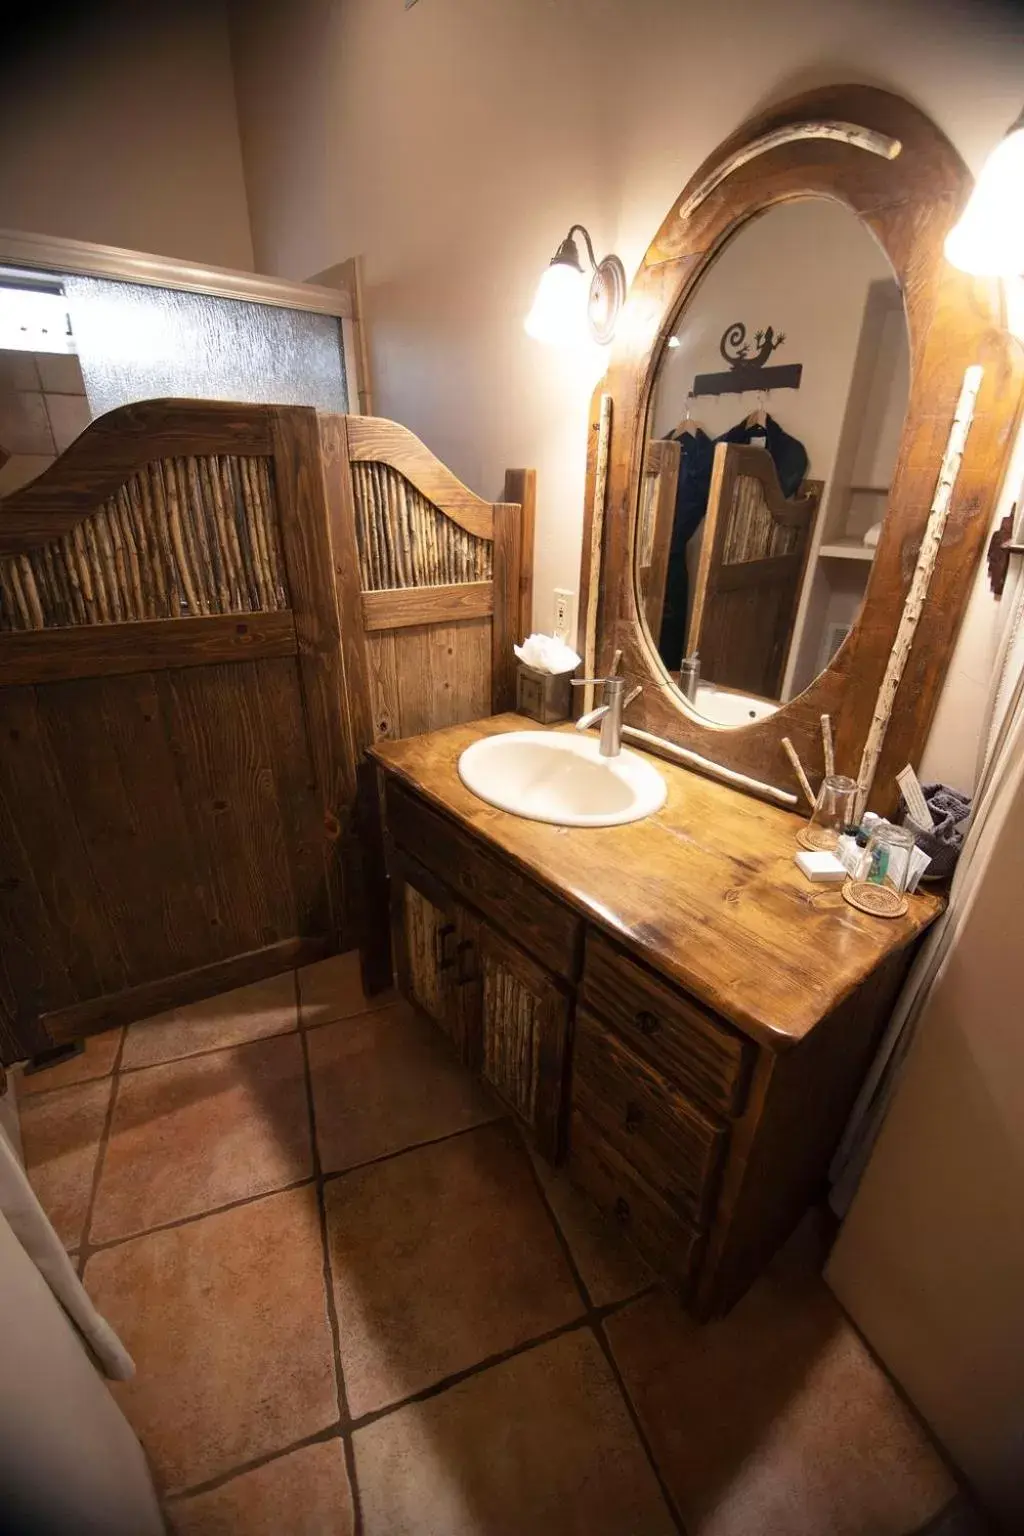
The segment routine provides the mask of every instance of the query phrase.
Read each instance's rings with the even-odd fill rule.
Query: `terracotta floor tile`
[[[342,1360],[350,1409],[356,1417],[389,1404],[581,1315],[583,1305],[533,1181],[526,1157],[510,1127],[503,1124],[485,1127],[329,1181],[325,1189],[335,1297],[338,1310]]]
[[[21,1131],[25,1162],[34,1189],[64,1245],[72,1250],[81,1243],[90,1200],[100,1141],[106,1118],[113,1080],[108,1077],[59,1089],[27,1099],[20,1109]]]
[[[570,1181],[565,1174],[554,1169],[533,1151],[527,1148],[547,1198],[593,1305],[599,1307],[628,1298],[651,1284],[654,1277],[638,1254]]]
[[[84,1052],[65,1062],[28,1075],[19,1071],[17,1089],[20,1100],[54,1089],[106,1076],[112,1071],[122,1033],[121,1027],[84,1037]]]
[[[299,969],[298,973],[301,1020],[304,1026],[313,1026],[357,1015],[371,1009],[387,1006],[398,998],[393,989],[367,999],[362,987],[358,951],[350,951]]]
[[[923,1433],[837,1307],[818,1275],[802,1273],[783,1256],[726,1317],[698,1329],[663,1292],[640,1300],[605,1322],[607,1335],[666,1482],[675,1497],[690,1536],[760,1536],[769,1531],[794,1536],[903,1536],[926,1522],[953,1495],[953,1484]]]
[[[286,1186],[312,1173],[312,1154],[301,1038],[293,1034],[120,1075],[110,1134],[99,1185],[90,1235],[94,1242],[104,1242]]]
[[[112,1388],[145,1447],[163,1491],[185,1490],[328,1427],[338,1415],[332,1343],[323,1284],[322,1248],[316,1196],[312,1186],[281,1193],[199,1220],[139,1237],[91,1256],[83,1279],[97,1306],[123,1339],[138,1366],[135,1379]]]
[[[286,1536],[350,1536],[354,1529],[354,1513],[341,1440],[335,1438],[293,1451],[225,1483],[216,1489],[171,1503],[168,1512],[174,1536]]]
[[[420,1403],[412,1404],[354,1434],[356,1471],[363,1511],[365,1536],[668,1536],[676,1530],[600,1347],[588,1329],[582,1329],[521,1354]]]
[[[125,1068],[135,1068],[180,1058],[204,1051],[228,1047],[294,1030],[297,1026],[297,1010],[294,972],[290,971],[129,1025],[121,1066]]]
[[[404,1003],[312,1030],[307,1035],[320,1157],[325,1173],[345,1169],[488,1120],[505,1113],[457,1062],[439,1028]]]

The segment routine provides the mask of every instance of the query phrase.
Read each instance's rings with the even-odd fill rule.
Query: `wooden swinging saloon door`
[[[0,505],[0,1059],[8,1063],[74,1036],[153,1013],[351,946],[354,908],[351,808],[355,797],[355,754],[347,712],[340,567],[354,567],[354,551],[336,549],[351,531],[323,474],[320,433],[344,431],[344,418],[319,419],[312,409],[153,400],[96,420],[47,473]]]
[[[800,496],[784,497],[771,456],[762,448],[719,443],[716,448],[699,566],[688,633],[687,654],[700,653],[701,674],[718,685],[773,699],[779,698],[817,509],[823,487],[820,481],[804,481]]]

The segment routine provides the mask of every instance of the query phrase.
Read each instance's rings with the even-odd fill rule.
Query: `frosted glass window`
[[[129,402],[152,398],[175,397],[302,405],[343,413],[349,408],[338,317],[189,292],[69,274],[62,279],[89,404],[94,416]]]

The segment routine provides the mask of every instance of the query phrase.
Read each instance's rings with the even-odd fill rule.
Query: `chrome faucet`
[[[682,658],[680,664],[680,676],[679,683],[680,689],[687,699],[695,703],[700,682],[700,663],[698,654],[695,650],[692,656]]]
[[[601,727],[599,752],[602,756],[613,757],[620,754],[623,717],[624,708],[642,692],[642,685],[638,685],[625,694],[625,679],[614,676],[605,678],[571,679],[572,686],[604,685],[605,692],[604,701],[601,705],[581,716],[576,722],[577,730],[584,731],[600,719]]]

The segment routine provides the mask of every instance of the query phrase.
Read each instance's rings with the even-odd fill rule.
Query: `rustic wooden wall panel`
[[[358,770],[362,752],[378,734],[408,734],[490,713],[496,686],[508,693],[508,652],[522,609],[531,550],[514,506],[487,503],[468,490],[410,433],[396,424],[291,408],[164,401],[123,408],[92,424],[51,469],[0,506],[0,744],[0,1046],[7,1061],[77,1032],[152,1011],[366,939],[380,913],[383,871],[362,867],[361,845],[381,856],[369,826],[357,837]],[[392,628],[367,632],[374,614]],[[512,482],[532,493],[531,473]],[[364,594],[383,607],[363,613]],[[377,982],[391,973],[382,953]]]
[[[77,624],[103,624],[194,615],[283,610],[288,607],[272,468],[266,457],[231,455],[189,455],[149,462],[66,533],[25,552],[0,557],[0,630],[38,630]]]
[[[414,734],[513,707],[515,686],[513,643],[523,638],[531,612],[535,475],[530,469],[506,472],[505,491],[520,500],[489,504],[464,487],[413,434],[393,423],[368,418],[347,418],[349,486],[361,584],[373,739]]]
[[[0,899],[0,1060],[16,1059],[61,1038],[231,986],[353,942],[349,912],[359,904],[351,825],[356,789],[355,727],[351,726],[332,525],[337,509],[325,490],[317,416],[312,410],[213,406],[208,414],[182,402],[150,402],[95,422],[49,472],[0,506]],[[348,600],[350,631],[362,645],[358,584]]]
[[[473,720],[491,714],[492,621],[485,618],[438,625],[424,624],[401,629],[371,633],[365,636],[375,739],[388,739],[420,734],[440,726]]]
[[[404,475],[387,463],[357,462],[351,467],[355,489],[356,529],[363,591],[481,581],[491,579],[492,541],[467,532],[426,499]]]

